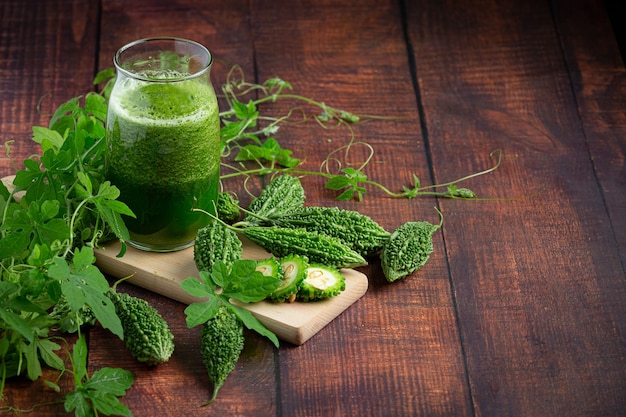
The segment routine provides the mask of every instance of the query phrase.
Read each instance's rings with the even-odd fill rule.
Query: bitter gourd
[[[345,290],[345,277],[335,268],[329,267],[325,265],[317,264],[311,264],[305,271],[305,277],[297,293],[297,299],[306,302],[320,300],[333,297],[338,295]]]
[[[433,250],[433,245],[432,236],[441,226],[441,224],[435,225],[425,221],[407,222],[396,229],[391,235],[389,240],[384,246],[380,255],[382,269],[387,281],[392,282],[407,276],[421,268],[427,261]]]
[[[218,218],[226,223],[231,224],[235,223],[239,219],[240,215],[240,211],[239,202],[231,193],[225,192],[219,192],[216,203],[217,209],[217,214]]]
[[[300,208],[304,205],[305,195],[302,185],[298,177],[292,176],[287,174],[283,174],[273,178],[267,186],[261,191],[260,195],[251,201],[248,210],[255,215],[250,214],[245,217],[243,221],[249,225],[261,225],[262,219],[274,216],[288,213]]]
[[[243,325],[231,309],[221,304],[217,313],[203,325],[200,338],[201,342],[201,355],[203,359],[203,363],[207,370],[210,379],[213,384],[213,394],[211,399],[204,406],[214,401],[220,388],[222,387],[229,374],[233,371],[244,346]]]
[[[308,260],[306,257],[293,254],[282,257],[280,260],[280,266],[283,272],[282,281],[281,285],[268,296],[269,299],[276,302],[291,302],[295,301],[298,290],[305,277],[305,272],[309,265]]]
[[[292,254],[306,256],[310,262],[315,262],[330,266],[339,268],[361,266],[366,265],[367,261],[357,252],[352,249],[340,240],[336,238],[304,229],[294,229],[275,226],[271,227],[251,226],[239,230],[245,237],[258,244],[272,254],[280,258]]]
[[[223,262],[227,265],[230,265],[238,259],[240,259],[243,251],[241,242],[235,231],[221,221],[215,219],[205,227],[198,231],[194,246],[194,261],[199,271],[204,271],[211,272],[214,264],[219,260]]]
[[[167,322],[156,309],[143,299],[124,293],[118,293],[111,290],[108,295],[115,306],[116,313],[121,321],[126,348],[136,359],[149,365],[156,365],[168,361],[174,350],[174,336],[170,330]]]
[[[378,252],[389,238],[390,234],[370,217],[356,211],[341,209],[337,207],[325,207],[310,206],[279,216],[273,216],[268,219],[274,224],[291,228],[303,228],[339,238],[345,243],[363,256],[370,256]]]

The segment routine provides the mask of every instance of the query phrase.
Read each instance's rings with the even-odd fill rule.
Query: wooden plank
[[[10,0],[0,3],[0,34],[0,54],[3,58],[0,62],[0,89],[2,96],[0,103],[0,142],[14,141],[11,146],[12,159],[18,165],[36,149],[36,144],[30,141],[33,126],[47,126],[52,113],[61,103],[91,90],[96,58],[91,52],[96,38],[98,5],[96,1],[81,2],[80,6],[66,0],[24,2],[17,0]],[[14,173],[12,163],[4,151],[0,155],[0,177]],[[63,9],[65,13],[55,13]]]
[[[476,415],[618,415],[624,410],[624,359],[623,328],[625,309],[624,273],[612,238],[613,233],[594,174],[548,2],[475,1],[472,8],[459,8],[455,1],[408,3],[409,35],[413,48],[435,174],[439,181],[489,165],[488,152],[498,148],[504,151],[503,167],[494,174],[468,184],[483,197],[523,197],[516,202],[486,201],[473,204],[446,200],[440,203],[445,217],[444,233]]]
[[[118,279],[130,277],[125,281],[186,304],[205,301],[201,298],[192,296],[185,292],[180,285],[184,279],[199,276],[193,257],[193,248],[167,253],[146,252],[129,247],[123,257],[116,257],[120,250],[120,242],[113,242],[95,251],[96,264],[102,272]],[[282,340],[297,345],[302,345],[364,295],[368,286],[367,276],[353,269],[341,269],[346,281],[345,291],[335,297],[323,301],[306,303],[299,302],[287,303],[273,303],[264,301],[256,303],[243,303],[233,300],[234,304],[249,311]],[[262,248],[243,238],[243,259],[261,260],[272,256]]]
[[[472,414],[441,237],[439,233],[435,236],[435,253],[425,268],[405,281],[388,285],[376,259],[364,271],[370,279],[369,292],[354,306],[315,336],[315,340],[299,348],[280,351],[281,408],[293,416],[363,415],[460,416]],[[407,59],[399,2],[389,1],[333,2],[323,1],[253,3],[251,17],[257,57],[258,81],[277,75],[293,84],[295,92],[355,113],[397,117],[353,126],[357,140],[369,142],[375,149],[374,161],[364,169],[370,179],[378,181],[395,190],[412,183],[412,174],[419,176],[426,185],[430,182],[428,167]],[[307,204],[337,205],[366,213],[390,230],[409,220],[439,221],[431,199],[402,200],[389,198],[373,187],[361,202],[334,202],[334,195],[323,188],[325,181],[308,177],[302,180],[308,195]],[[327,153],[347,143],[350,131],[341,128],[323,129],[308,124],[285,127],[279,140],[306,160],[307,166],[315,171]],[[362,148],[354,147],[351,162],[363,161],[367,155]],[[295,103],[280,102],[271,108],[285,111]],[[390,396],[375,393],[394,393]]]
[[[588,145],[591,158],[613,233],[603,236],[616,247],[621,259],[622,273],[606,279],[607,284],[623,283],[626,276],[626,196],[623,191],[626,187],[626,103],[624,99],[626,88],[626,72],[623,56],[617,53],[619,49],[604,8],[597,2],[581,0],[573,3],[555,2],[555,18],[562,42],[566,64],[569,69],[583,129]],[[626,354],[622,345],[621,351],[610,348],[603,352],[608,358],[613,357],[615,365],[602,380],[604,393],[593,398],[599,410],[609,414],[614,410],[616,415],[626,409],[626,368],[624,364]],[[617,337],[626,331],[626,317],[623,306],[624,300],[623,296],[603,305],[604,314],[612,323]],[[590,21],[597,22],[592,25],[584,24]],[[615,30],[621,30],[623,36],[624,26]]]
[[[589,147],[590,155],[608,212],[614,233],[610,238],[616,240],[622,262],[626,269],[626,195],[623,191],[626,185],[626,105],[624,101],[626,86],[626,70],[622,56],[618,53],[619,47],[604,7],[597,2],[581,0],[575,3],[555,2],[555,14],[563,46],[566,63],[570,71],[574,92],[579,109],[582,125]],[[610,10],[617,11],[619,6],[615,4]],[[585,24],[591,20],[598,23],[592,25]],[[622,13],[617,18],[626,16]]]

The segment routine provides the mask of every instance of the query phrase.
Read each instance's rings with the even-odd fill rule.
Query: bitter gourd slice
[[[281,258],[290,254],[296,254],[307,257],[309,261],[339,268],[361,266],[366,265],[367,261],[363,257],[340,240],[336,238],[304,229],[294,229],[275,226],[271,227],[251,226],[238,230],[245,236],[262,247],[275,256]]]
[[[281,285],[268,296],[269,299],[276,302],[291,302],[295,301],[298,290],[305,277],[305,273],[306,269],[309,265],[307,257],[292,254],[282,257],[280,260],[280,266],[283,273],[282,281]]]
[[[338,295],[345,290],[345,278],[340,271],[334,268],[319,264],[311,264],[305,271],[305,277],[298,291],[297,296],[298,300],[306,302],[319,300],[334,297]]]
[[[257,261],[256,271],[260,271],[263,275],[276,277],[278,279],[282,279],[283,275],[283,272],[281,268],[280,264],[277,259],[273,258],[268,258]]]

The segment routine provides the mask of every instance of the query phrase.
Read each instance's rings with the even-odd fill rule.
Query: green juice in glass
[[[107,125],[107,178],[121,190],[120,200],[126,203],[136,216],[136,220],[125,216],[124,220],[130,233],[132,245],[141,249],[155,251],[171,251],[191,246],[199,228],[209,223],[211,217],[192,209],[196,208],[213,213],[218,190],[220,147],[218,103],[211,84],[201,78],[185,78],[185,74],[170,71],[158,75],[159,82],[130,78],[118,80],[110,98]],[[150,72],[149,77],[155,77],[155,72]]]

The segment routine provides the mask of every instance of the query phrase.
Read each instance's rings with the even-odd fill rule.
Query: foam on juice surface
[[[118,93],[111,97],[109,105],[117,116],[138,124],[157,126],[175,126],[185,123],[199,123],[217,111],[216,103],[211,101],[200,101],[199,97],[206,97],[212,87],[195,80],[179,81],[171,83],[153,84],[149,85],[141,81],[130,79],[125,79],[123,88],[118,89]],[[183,104],[193,110],[182,115],[174,115],[182,109],[174,102],[169,102],[168,109],[161,107],[167,103],[162,99],[156,102],[161,108],[154,107],[150,108],[158,97],[158,92],[157,88],[168,89],[170,101],[175,95],[181,96],[188,94],[191,100]],[[150,87],[153,91],[147,91]],[[189,105],[190,101],[193,105]]]

